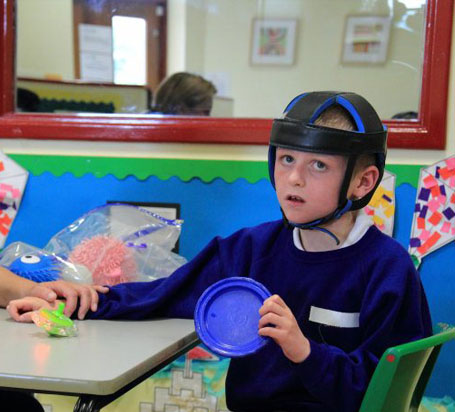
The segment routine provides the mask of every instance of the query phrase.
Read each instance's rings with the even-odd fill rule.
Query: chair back
[[[379,361],[366,392],[359,412],[417,412],[425,389],[442,346],[445,342],[455,339],[455,327],[426,338],[392,347],[386,350]]]

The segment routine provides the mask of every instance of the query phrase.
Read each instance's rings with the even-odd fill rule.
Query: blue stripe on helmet
[[[294,105],[302,98],[309,94],[308,92],[301,94],[295,97],[286,107],[283,113],[286,113],[291,110]]]
[[[365,132],[365,128],[362,120],[359,114],[353,105],[348,100],[341,96],[337,96],[336,99],[337,103],[341,105],[343,107],[350,113],[353,118],[355,122],[357,127],[357,131],[363,133]]]
[[[322,112],[326,110],[329,106],[333,105],[336,101],[336,96],[332,96],[334,97],[329,98],[321,105],[316,109],[309,121],[310,124],[314,122],[319,117]]]

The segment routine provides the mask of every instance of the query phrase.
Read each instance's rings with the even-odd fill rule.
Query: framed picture
[[[352,15],[346,17],[346,23],[343,50],[342,51],[342,63],[353,63],[380,64],[386,61],[391,24],[391,17],[387,16],[379,16]]]
[[[297,20],[293,19],[253,19],[252,42],[251,63],[261,65],[261,64],[272,65],[290,65],[294,64],[295,52],[296,32]]]

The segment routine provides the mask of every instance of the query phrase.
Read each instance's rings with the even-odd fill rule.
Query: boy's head
[[[313,92],[300,95],[293,99],[285,110],[283,118],[274,120],[270,141],[269,154],[269,171],[271,180],[277,192],[283,211],[290,213],[299,209],[299,202],[306,203],[306,199],[300,199],[298,192],[288,188],[283,189],[281,176],[289,173],[291,164],[308,168],[308,182],[295,181],[295,186],[307,184],[309,189],[312,181],[314,188],[306,191],[305,196],[317,197],[319,192],[321,201],[329,195],[333,200],[334,206],[328,206],[327,202],[321,203],[321,215],[313,214],[313,219],[303,218],[296,222],[290,215],[289,219],[296,227],[307,228],[316,227],[339,217],[349,210],[357,210],[367,205],[380,181],[384,170],[386,151],[386,130],[374,109],[364,98],[354,93],[326,92]],[[360,195],[352,194],[351,183],[354,176],[362,176],[362,170],[374,170],[374,180],[367,190],[356,190]],[[341,170],[339,178],[334,174],[335,186],[328,176],[337,168]],[[286,185],[294,185],[293,175]],[[329,159],[338,158],[337,163]],[[275,187],[275,176],[279,186]],[[284,208],[283,202],[289,203]]]

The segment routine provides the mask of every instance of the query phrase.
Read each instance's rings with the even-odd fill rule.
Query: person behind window
[[[412,119],[418,119],[418,113],[415,111],[404,111],[406,112],[401,112],[396,114],[392,116],[392,119],[407,119],[405,120]]]
[[[209,81],[198,75],[185,72],[178,72],[170,76],[161,82],[156,91],[153,103],[153,112],[157,113],[179,115],[188,115],[209,116],[213,105],[213,98],[217,91],[216,87]]]

